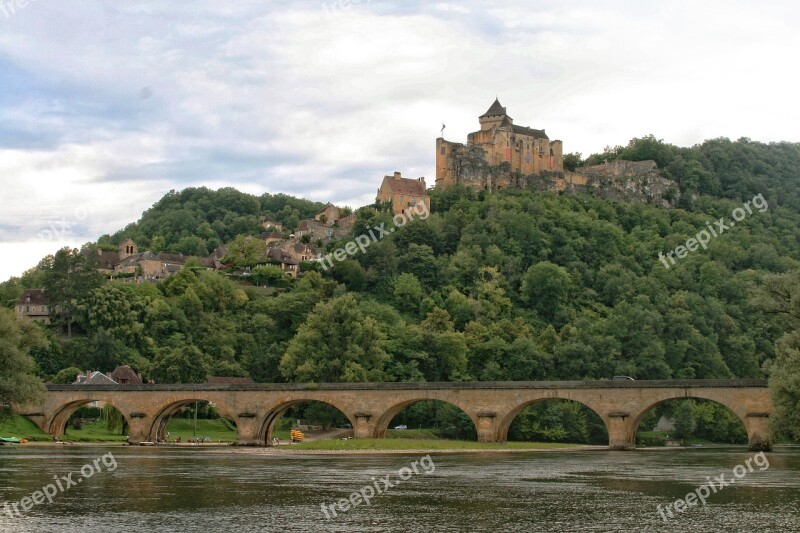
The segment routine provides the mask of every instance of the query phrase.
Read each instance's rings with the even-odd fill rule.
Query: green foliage
[[[81,368],[73,367],[69,367],[63,369],[56,373],[52,380],[52,383],[57,384],[70,384],[75,383],[78,375],[82,374]]]
[[[398,413],[391,421],[389,425],[390,429],[398,425],[406,425],[410,429],[433,429],[441,438],[463,440],[477,440],[477,432],[473,422],[463,411],[454,405],[442,401],[428,400],[415,403]],[[404,435],[397,431],[394,436],[399,437]]]
[[[693,435],[697,427],[697,423],[694,416],[694,412],[696,405],[694,401],[688,400],[689,401],[680,402],[673,412],[675,431],[675,435],[680,439],[685,439],[690,436]]]
[[[265,242],[258,238],[244,235],[238,235],[234,240],[227,245],[228,254],[222,260],[223,263],[230,264],[239,269],[250,268],[254,267],[259,264],[266,262],[266,247]]]
[[[508,438],[515,441],[552,442],[565,442],[583,444],[608,444],[608,436],[604,425],[598,415],[588,408],[577,402],[565,400],[555,400],[535,403],[524,410],[515,418],[509,429]]]
[[[310,218],[323,207],[322,203],[295,198],[284,194],[265,194],[260,197],[240,192],[232,188],[223,188],[216,191],[201,187],[169,193],[142,215],[141,219],[106,239],[104,244],[117,245],[126,238],[132,238],[140,248],[190,255],[204,256],[224,243],[232,242],[238,236],[258,237],[262,231],[261,218],[284,224],[289,230],[293,230],[302,218]]]
[[[287,380],[305,382],[348,382],[381,381],[386,377],[384,366],[389,358],[382,346],[384,336],[373,318],[364,316],[358,308],[358,301],[353,294],[345,294],[328,302],[318,304],[290,342],[280,365],[281,372]]]
[[[210,364],[209,357],[194,346],[186,345],[181,347],[160,349],[153,363],[152,375],[157,383],[201,383],[206,379]]]
[[[252,270],[251,279],[256,285],[268,285],[274,287],[285,288],[291,285],[291,276],[279,267],[274,265],[264,265],[256,267]]]
[[[126,423],[122,413],[110,404],[105,404],[102,410],[102,418],[109,433],[125,434]]]
[[[104,281],[103,275],[98,272],[96,256],[67,248],[62,248],[51,258],[47,258],[41,263],[39,268],[43,271],[43,287],[49,301],[53,320],[61,318],[67,327],[68,335],[71,336],[74,317],[76,311],[75,307],[80,299],[93,290],[101,286]]]
[[[393,284],[393,295],[398,308],[403,311],[411,313],[418,313],[424,294],[422,286],[417,278],[414,274],[404,273],[397,277]]]
[[[0,417],[14,403],[22,404],[38,401],[44,393],[44,387],[39,379],[35,374],[35,363],[29,354],[32,347],[44,344],[46,341],[36,325],[18,320],[10,310],[0,309]]]
[[[577,171],[575,170],[584,163],[581,157],[581,153],[568,153],[563,155],[563,161],[564,169],[570,171]]]
[[[569,290],[570,278],[566,269],[548,261],[544,261],[536,264],[528,269],[523,277],[521,291],[523,300],[534,309],[541,316],[550,322],[554,322],[563,304]]]

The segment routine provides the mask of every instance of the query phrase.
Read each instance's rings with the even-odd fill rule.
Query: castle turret
[[[502,106],[497,98],[486,112],[478,118],[483,131],[489,130],[496,126],[504,125],[513,126],[513,120],[506,112],[506,108]]]

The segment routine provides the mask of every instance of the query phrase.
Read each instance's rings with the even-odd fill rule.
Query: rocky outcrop
[[[603,164],[577,168],[577,172],[546,172],[524,176],[510,172],[507,163],[495,166],[485,164],[480,147],[466,147],[458,153],[457,168],[453,168],[457,183],[478,190],[493,190],[509,188],[530,188],[536,190],[576,194],[583,193],[604,198],[626,202],[647,204],[667,208],[673,207],[680,197],[678,185],[673,181],[663,177],[654,161],[637,161],[615,160]]]

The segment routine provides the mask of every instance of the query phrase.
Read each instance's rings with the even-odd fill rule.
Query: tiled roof
[[[514,125],[512,125],[512,131],[515,133],[541,139],[549,139],[544,130],[540,130]]]
[[[44,293],[44,289],[28,289],[23,292],[16,303],[21,304],[46,305],[49,305]]]
[[[118,383],[108,376],[98,371],[93,371],[89,377],[82,374],[77,376],[77,380],[74,384],[78,385],[99,384],[111,384],[115,385]]]
[[[329,202],[328,202],[325,207],[324,207],[314,215],[319,215],[324,213],[331,207],[336,208],[336,206]]]
[[[506,108],[502,106],[497,98],[496,99],[487,111],[479,118],[483,118],[493,116],[499,116],[506,115]]]
[[[427,194],[424,186],[422,182],[416,179],[400,178],[396,178],[393,176],[385,176],[382,184],[386,184],[393,193],[421,196],[425,196]]]
[[[118,383],[135,384],[141,384],[142,382],[138,375],[136,373],[130,366],[126,365],[116,367],[110,374],[109,377]]]

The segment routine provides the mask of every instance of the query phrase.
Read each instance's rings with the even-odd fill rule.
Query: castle
[[[510,173],[526,176],[539,175],[543,172],[563,172],[562,142],[558,140],[551,141],[543,129],[539,130],[515,124],[497,98],[486,112],[479,117],[480,130],[469,134],[466,145],[445,140],[441,137],[436,140],[436,187],[443,187],[459,184],[478,189],[498,189],[512,186]]]
[[[497,98],[487,111],[479,117],[480,130],[469,134],[466,144],[450,142],[441,137],[436,140],[436,188],[460,185],[479,191],[511,188],[540,190],[558,193],[585,193],[614,200],[650,204],[670,208],[680,197],[677,184],[662,176],[654,161],[635,161],[615,160],[598,165],[580,166],[573,172],[564,170],[561,140],[550,140],[545,131],[515,125]]]

